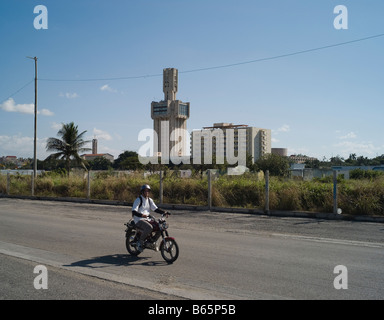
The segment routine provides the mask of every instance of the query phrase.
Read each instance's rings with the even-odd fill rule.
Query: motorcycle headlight
[[[168,228],[168,225],[165,221],[162,225],[162,229],[164,230]]]

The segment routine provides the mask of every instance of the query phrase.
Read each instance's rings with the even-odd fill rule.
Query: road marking
[[[181,297],[193,300],[242,300],[248,298],[243,296],[239,296],[233,293],[218,292],[193,285],[180,283],[176,283],[172,285],[162,285],[143,279],[136,278],[132,276],[129,277],[108,272],[99,271],[89,267],[79,266],[71,266],[74,257],[63,254],[57,253],[35,248],[27,247],[11,243],[0,241],[0,254],[2,254],[36,262],[40,264],[78,273],[101,279],[120,283],[149,290]],[[260,292],[255,295],[255,299],[281,299],[285,298],[271,294]]]
[[[272,236],[280,237],[288,239],[300,240],[317,242],[326,243],[337,244],[348,245],[364,247],[379,248],[384,248],[384,243],[367,242],[350,240],[337,239],[329,238],[315,237],[307,236],[295,235],[285,234],[273,233]]]

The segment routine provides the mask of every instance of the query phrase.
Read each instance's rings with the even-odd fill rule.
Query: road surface
[[[248,214],[185,211],[175,212],[168,218],[170,235],[176,238],[180,248],[180,258],[172,265],[166,264],[159,253],[149,250],[144,251],[139,257],[131,257],[125,250],[124,224],[130,217],[130,207],[0,198],[0,299],[164,299],[212,299],[216,300],[289,299],[384,299],[384,225],[380,223],[273,217]],[[38,290],[33,287],[33,279],[39,275],[32,272],[36,265],[46,266],[48,274],[48,289]],[[340,265],[345,269],[336,269]]]

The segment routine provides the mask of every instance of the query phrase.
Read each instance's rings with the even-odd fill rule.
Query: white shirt
[[[146,198],[141,195],[134,201],[132,208],[132,211],[136,211],[146,216],[144,217],[140,217],[134,216],[134,222],[136,223],[141,220],[149,220],[148,216],[150,215],[150,210],[154,211],[158,208],[155,204],[154,201],[150,198]],[[140,207],[140,196],[142,200],[142,204]]]

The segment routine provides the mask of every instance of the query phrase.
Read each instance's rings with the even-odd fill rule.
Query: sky
[[[323,160],[336,156],[347,158],[352,153],[370,158],[384,154],[383,126],[384,112],[384,0],[200,0],[49,0],[0,0],[0,156],[33,157],[34,115],[34,61],[26,57],[38,57],[37,159],[44,160],[49,154],[45,149],[47,138],[56,136],[63,123],[74,122],[87,140],[98,139],[98,153],[111,153],[116,158],[125,151],[137,151],[146,143],[138,139],[141,129],[152,129],[151,102],[163,100],[162,73],[164,68],[177,68],[179,72],[178,99],[191,104],[190,117],[187,122],[188,131],[223,122],[272,129],[272,148],[288,148],[288,154],[303,154]],[[344,11],[334,11],[339,4],[344,6]],[[45,16],[38,6],[47,8]]]

